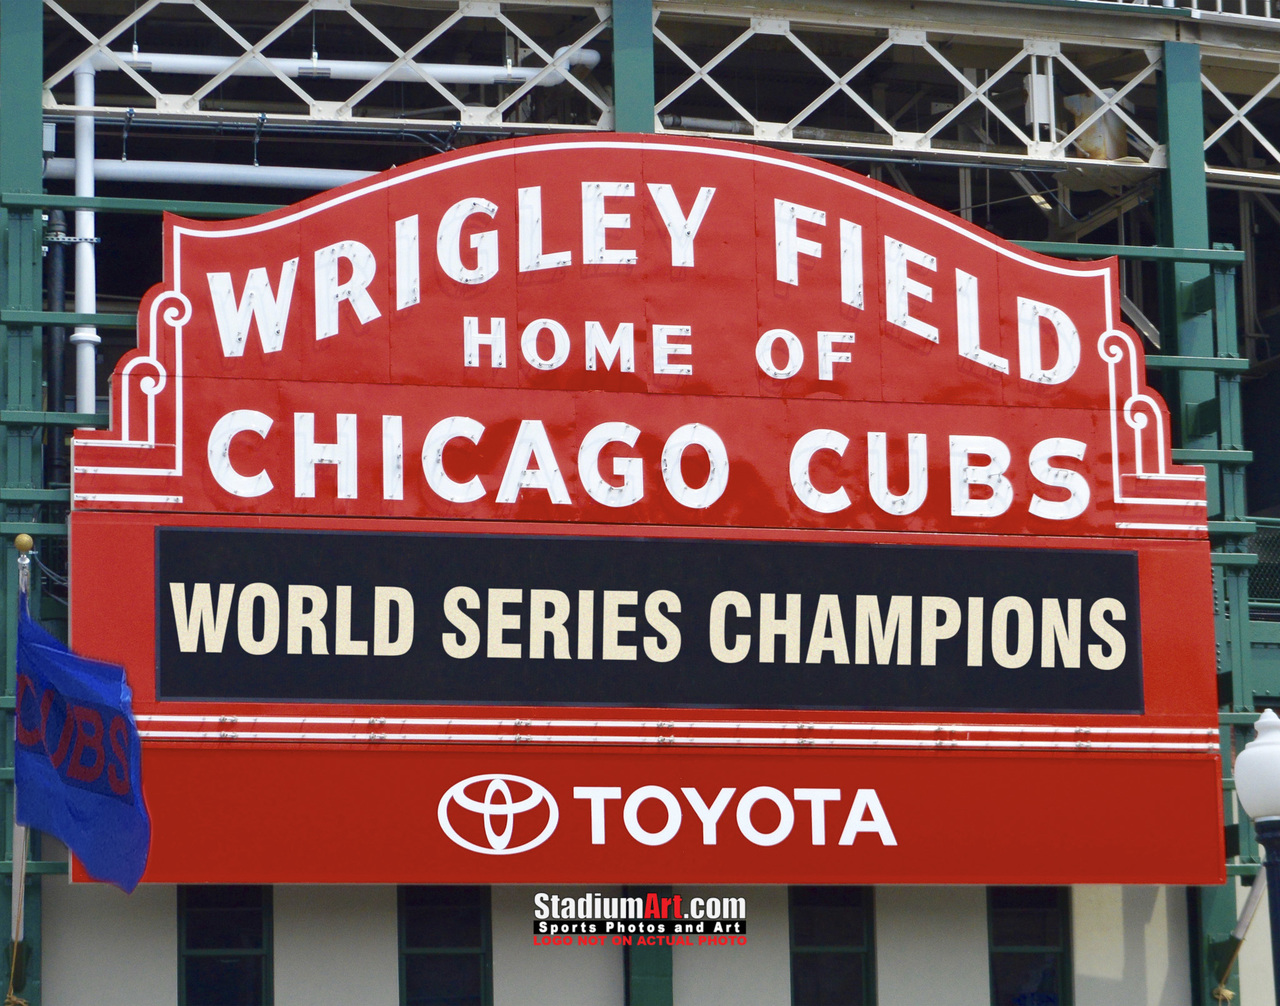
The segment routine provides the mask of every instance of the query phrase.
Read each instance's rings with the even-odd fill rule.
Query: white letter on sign
[[[839,842],[841,846],[854,844],[858,834],[865,832],[873,832],[879,835],[882,845],[895,847],[898,843],[874,789],[859,789],[852,804]],[[869,820],[863,820],[865,814],[871,815]]]
[[[521,337],[521,348],[526,361],[539,370],[554,370],[563,364],[569,355],[569,336],[563,325],[553,319],[541,318],[530,322],[525,328]],[[538,338],[544,329],[552,335],[553,351],[551,357],[542,357],[539,351]]]
[[[761,846],[773,846],[784,840],[790,833],[794,825],[794,809],[789,799],[778,789],[768,786],[758,786],[744,793],[739,802],[736,813],[738,826],[744,837],[754,844]],[[766,799],[777,807],[780,821],[773,831],[766,833],[757,830],[751,820],[751,811],[756,803]]]
[[[735,791],[735,787],[725,787],[720,790],[709,808],[695,787],[683,787],[681,791],[702,823],[704,845],[717,845],[717,824]]]
[[[824,211],[775,198],[776,277],[778,281],[792,285],[799,285],[798,255],[803,254],[817,258],[821,258],[822,248],[818,242],[798,236],[797,221],[802,220],[825,227],[826,215]]]
[[[484,496],[485,490],[477,475],[464,483],[456,482],[446,474],[443,463],[444,450],[449,441],[456,438],[466,439],[474,444],[478,444],[484,431],[484,426],[470,417],[452,416],[438,422],[431,428],[424,440],[422,452],[422,465],[429,487],[442,498],[457,503],[473,502]]]
[[[956,516],[977,517],[992,517],[1001,515],[1008,510],[1013,498],[1012,483],[1003,475],[1010,463],[1011,455],[1007,446],[997,438],[982,436],[950,436],[951,489],[951,513]],[[975,485],[987,486],[991,492],[987,498],[973,498],[970,487]],[[987,465],[971,465],[971,455],[987,456]]]
[[[1026,380],[1047,384],[1059,384],[1065,382],[1074,374],[1080,362],[1080,343],[1077,329],[1069,317],[1058,308],[1026,298],[1018,297],[1018,327],[1021,377]],[[1051,369],[1042,369],[1041,338],[1041,319],[1049,320],[1056,333],[1058,353],[1057,361]]]
[[[672,248],[671,259],[673,267],[693,267],[695,263],[694,252],[694,239],[701,225],[715,191],[714,187],[702,187],[687,218],[684,214],[671,184],[649,183],[648,187],[670,236]]]
[[[315,311],[317,340],[336,335],[339,330],[339,308],[341,301],[348,300],[362,325],[380,317],[380,312],[367,291],[376,271],[376,262],[372,252],[365,245],[355,241],[342,241],[315,252]],[[338,283],[339,261],[342,257],[351,263],[351,277],[344,283]]]
[[[1074,439],[1054,437],[1037,443],[1029,455],[1029,467],[1034,477],[1046,485],[1066,490],[1069,494],[1067,500],[1057,501],[1047,500],[1038,495],[1033,495],[1029,510],[1033,515],[1049,519],[1064,520],[1079,516],[1087,508],[1090,498],[1090,489],[1087,478],[1073,470],[1053,467],[1048,463],[1055,457],[1069,457],[1083,461],[1087,447],[1085,443]]]
[[[264,354],[281,350],[299,260],[295,257],[282,264],[278,296],[272,292],[266,268],[257,268],[249,271],[242,297],[236,302],[230,273],[220,272],[206,274],[224,356],[238,357],[243,355],[251,319],[256,321]]]
[[[602,477],[599,470],[599,453],[609,443],[621,443],[634,447],[641,430],[623,422],[608,422],[593,427],[582,440],[578,455],[579,477],[588,494],[599,503],[611,507],[625,507],[638,502],[643,496],[643,462],[637,457],[618,457],[613,460],[613,473],[622,479],[621,485],[613,485]]]
[[[220,418],[211,430],[207,450],[210,471],[219,485],[232,494],[243,497],[255,497],[263,495],[274,487],[265,469],[252,476],[242,475],[232,467],[229,457],[231,441],[239,432],[252,432],[265,439],[274,421],[264,414],[253,410],[235,410]]]
[[[313,413],[295,413],[295,498],[310,498],[315,496],[315,465],[320,464],[334,464],[337,468],[337,499],[357,499],[357,439],[355,414],[338,414],[336,418],[337,442],[317,444],[315,440],[315,417]]]
[[[582,182],[582,196],[583,258],[585,264],[635,264],[638,258],[634,249],[610,249],[606,247],[606,232],[610,229],[630,229],[630,214],[605,213],[605,197],[634,197],[634,184],[630,182]]]
[[[710,507],[723,493],[728,483],[729,463],[724,443],[716,432],[709,427],[694,423],[677,428],[669,437],[662,452],[661,465],[664,481],[672,497],[683,506],[698,509]],[[701,446],[708,454],[709,468],[707,480],[702,487],[695,489],[686,484],[682,470],[682,462],[685,450],[692,445]]]
[[[811,803],[811,841],[814,846],[826,845],[825,814],[825,803],[841,800],[841,793],[840,789],[824,788],[798,788],[793,791],[793,796],[796,801]]]
[[[519,272],[534,271],[570,266],[572,262],[571,251],[543,253],[542,203],[540,186],[518,189],[519,243]]]
[[[621,789],[617,787],[596,787],[576,786],[574,790],[574,799],[580,800],[584,799],[590,801],[591,809],[591,840],[593,845],[604,845],[606,840],[605,821],[605,809],[604,804],[606,800],[621,799]]]
[[[849,443],[849,438],[837,431],[826,429],[817,429],[805,433],[797,442],[791,453],[789,470],[791,483],[798,499],[808,508],[819,513],[835,513],[850,506],[851,500],[845,488],[841,486],[830,492],[824,492],[816,488],[811,479],[810,468],[813,455],[822,450],[829,450],[842,457]]]
[[[628,832],[636,841],[649,846],[656,846],[665,844],[673,838],[679,829],[682,819],[682,810],[674,795],[663,787],[652,785],[638,787],[624,803],[623,819]],[[651,799],[662,803],[667,813],[667,822],[658,832],[649,832],[641,824],[638,817],[640,805]]]
[[[498,273],[499,265],[497,232],[492,230],[473,234],[469,241],[476,254],[476,267],[470,270],[462,263],[460,249],[462,227],[468,216],[481,213],[493,219],[499,207],[485,199],[471,198],[457,202],[442,216],[437,233],[437,255],[440,266],[446,275],[458,282],[472,284],[485,282]]]
[[[569,495],[543,424],[540,420],[522,420],[496,498],[499,503],[515,503],[522,489],[545,489],[552,503],[563,505],[572,502]],[[530,460],[536,460],[538,468],[528,468]]]
[[[930,303],[933,299],[932,288],[908,276],[908,264],[912,263],[935,272],[937,265],[935,257],[895,239],[885,236],[886,317],[889,322],[935,343],[939,342],[938,328],[910,315],[909,296],[915,296]]]
[[[765,374],[776,379],[787,379],[798,373],[803,363],[804,355],[803,348],[797,336],[788,330],[779,328],[766,331],[758,340],[755,352],[758,365]],[[787,351],[787,360],[784,366],[780,368],[775,365],[773,357],[773,346],[781,340]]]

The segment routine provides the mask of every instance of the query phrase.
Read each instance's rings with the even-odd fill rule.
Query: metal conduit
[[[379,77],[392,66],[391,62],[281,58],[256,55],[233,71],[233,76],[272,77],[279,73],[292,78],[312,78],[368,81]],[[95,71],[121,71],[118,60],[138,71],[168,74],[190,74],[212,78],[232,67],[240,57],[148,52],[111,53],[97,52],[88,61]],[[536,77],[544,68],[536,67],[454,64],[413,63],[400,66],[387,75],[387,81],[422,83],[424,73],[443,84],[522,84]],[[561,46],[554,54],[555,59],[567,53],[566,66],[597,67],[601,53],[588,49],[573,51]],[[551,70],[539,82],[539,86],[554,86],[567,81],[562,70]]]
[[[76,232],[75,257],[75,309],[77,313],[92,314],[97,312],[96,285],[95,214],[90,210],[76,210],[75,215]],[[69,340],[74,349],[76,365],[76,411],[83,413],[96,412],[96,349],[101,340],[95,326],[77,324]],[[76,196],[93,198],[95,194],[94,156],[95,150],[95,119],[91,116],[80,116],[75,120],[73,173]],[[95,103],[95,76],[92,67],[81,65],[74,73],[75,99],[78,105],[92,107]]]
[[[367,177],[374,172],[355,170],[220,163],[98,159],[92,161],[92,176],[101,181],[191,184],[208,184],[306,189],[318,191],[338,186]],[[67,158],[52,158],[46,161],[44,177],[48,180],[65,180],[75,177],[76,162]]]

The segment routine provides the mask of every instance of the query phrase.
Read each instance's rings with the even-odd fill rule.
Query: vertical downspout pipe
[[[76,209],[75,313],[97,314],[96,285],[95,215],[92,210]],[[96,351],[101,339],[94,325],[77,325],[69,340],[75,348],[76,368],[76,411],[84,414],[96,412]],[[74,130],[75,196],[91,198],[95,196],[94,160],[95,154],[95,119],[87,114],[76,117]],[[87,61],[74,71],[75,102],[78,107],[93,107],[96,101],[95,88],[95,70]]]
[[[62,240],[68,235],[64,211],[50,210],[48,230],[51,239],[47,263],[47,285],[49,309],[57,312],[66,311],[65,246]],[[66,329],[61,324],[49,328],[50,337],[46,342],[45,370],[47,383],[47,410],[55,412],[65,411],[65,369]],[[46,469],[46,485],[60,485],[70,482],[64,441],[65,431],[60,428],[50,428]]]

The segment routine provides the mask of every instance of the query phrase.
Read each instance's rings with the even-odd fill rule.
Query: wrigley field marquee
[[[488,143],[410,164],[257,218],[213,223],[165,216],[165,273],[140,306],[138,345],[115,369],[110,430],[77,432],[73,450],[73,643],[92,656],[126,665],[143,739],[154,840],[146,880],[226,882],[737,883],[1218,883],[1223,866],[1204,471],[1172,463],[1166,406],[1146,384],[1141,340],[1121,322],[1116,261],[1065,263],[1023,250],[875,181],[803,157],[722,142],[613,135]],[[343,856],[341,831],[310,826],[336,792],[360,792],[363,821],[386,855]],[[1161,850],[1105,820],[1157,815],[1184,840]]]

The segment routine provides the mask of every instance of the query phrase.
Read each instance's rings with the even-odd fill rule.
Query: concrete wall
[[[949,1006],[990,1006],[990,994],[986,918],[986,892],[984,887],[878,887],[875,892],[876,962],[880,1006],[919,1006],[926,1003],[945,1003]]]
[[[324,1002],[358,1002],[366,1006],[397,1006],[399,1000],[397,897],[395,886],[336,886],[287,885],[273,888],[273,921],[275,1006],[310,1006]]]
[[[785,887],[682,887],[674,891],[686,897],[745,897],[747,906],[747,946],[696,946],[680,946],[673,949],[673,999],[675,1006],[722,1006],[726,1004],[750,1004],[754,1006],[787,1006],[790,1002],[790,947],[787,891]]]
[[[622,949],[614,946],[573,946],[535,945],[533,931],[533,896],[538,891],[576,898],[591,891],[607,895],[620,894],[618,888],[596,887],[561,887],[495,886],[492,890],[493,990],[495,1006],[621,1006],[624,1002]]]
[[[144,885],[128,897],[112,886],[96,884],[71,884],[66,876],[49,876],[42,879],[43,1000],[46,1006],[131,1006],[176,1003],[177,991],[177,889],[170,885]],[[60,859],[60,848],[51,850],[52,840],[45,838],[44,859]]]
[[[1116,1003],[1144,1006],[1184,1006],[1191,1001],[1189,952],[1185,887],[1091,885],[1074,887],[1072,893],[1073,947],[1076,1006],[1111,1006]]]
[[[1268,904],[1265,898],[1255,914],[1246,936],[1237,962],[1241,995],[1238,1001],[1241,1006],[1253,1006],[1257,1004],[1272,1004],[1277,1002],[1271,951],[1271,930]],[[1237,912],[1244,904],[1249,890],[1237,882]]]

